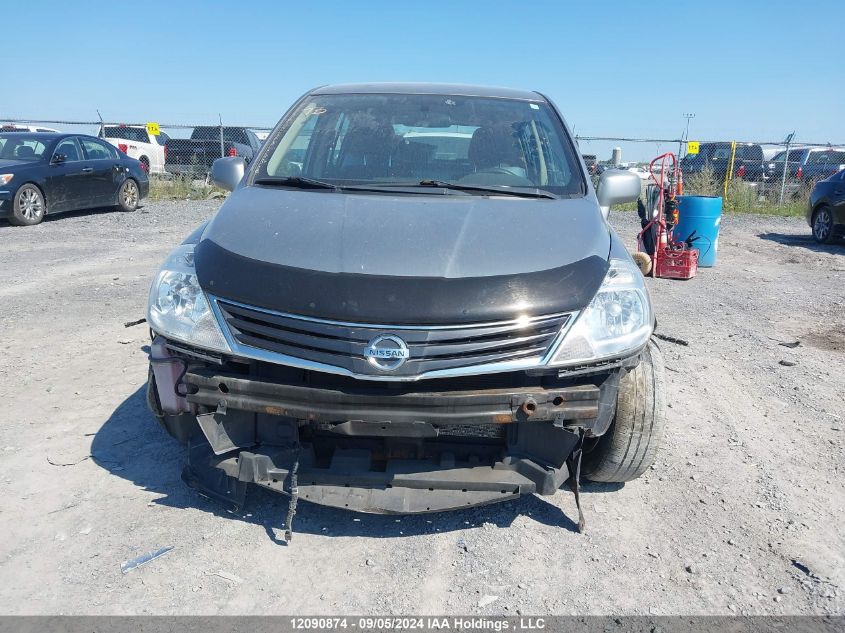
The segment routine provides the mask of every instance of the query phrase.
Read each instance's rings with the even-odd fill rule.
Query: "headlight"
[[[3,186],[9,183],[13,179],[14,175],[15,174],[0,174],[0,186]]]
[[[604,281],[588,307],[582,312],[566,334],[551,360],[549,365],[575,365],[618,357],[643,346],[647,343],[653,330],[653,316],[649,297],[641,274],[632,260],[612,259]]]
[[[182,245],[172,252],[161,268],[155,279],[150,291],[147,320],[150,326],[154,331],[167,337],[209,350],[229,352],[230,349],[210,308],[204,293],[198,283],[193,258],[195,245]]]

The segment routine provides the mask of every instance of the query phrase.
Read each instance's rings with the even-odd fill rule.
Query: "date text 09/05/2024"
[[[364,617],[358,618],[336,617],[301,617],[291,618],[290,622],[292,629],[317,631],[350,629],[369,630],[424,630],[491,631],[498,632],[508,630],[544,630],[546,625],[545,619],[534,617],[501,618],[463,617],[431,617]]]

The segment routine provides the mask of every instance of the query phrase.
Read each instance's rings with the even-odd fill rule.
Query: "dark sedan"
[[[115,206],[124,211],[134,211],[142,198],[149,193],[149,180],[139,161],[128,157],[109,144],[92,136],[75,134],[51,133],[8,132],[0,134],[0,218],[6,218],[14,225],[32,225],[40,223],[45,215],[91,208]]]
[[[830,243],[839,237],[845,235],[845,169],[816,183],[811,193],[806,217],[816,241],[826,244]]]

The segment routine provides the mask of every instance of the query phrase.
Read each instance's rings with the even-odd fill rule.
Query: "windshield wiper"
[[[486,186],[476,185],[467,185],[445,181],[435,180],[423,180],[418,183],[419,186],[441,188],[460,191],[490,193],[496,194],[530,198],[542,198],[555,199],[559,198],[555,194],[541,189],[490,185]]]
[[[254,184],[262,185],[292,187],[306,189],[320,189],[339,190],[338,186],[331,183],[305,177],[297,176],[292,176],[288,177],[269,177],[257,178],[254,182]]]
[[[541,189],[488,185],[490,186],[468,185],[437,180],[425,180],[409,183],[372,183],[357,185],[337,185],[327,182],[300,176],[291,176],[289,177],[265,177],[256,179],[253,184],[262,185],[292,187],[307,189],[318,189],[360,191],[378,191],[387,189],[425,187],[461,191],[513,196],[517,197],[559,199],[555,194]]]

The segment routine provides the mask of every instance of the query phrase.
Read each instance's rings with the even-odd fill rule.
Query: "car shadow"
[[[842,254],[845,241],[841,240],[835,241],[831,244],[821,244],[815,241],[811,234],[786,234],[769,232],[757,234],[759,238],[764,240],[771,241],[787,246],[800,247],[817,253],[838,254]]]
[[[91,208],[45,215],[42,224],[59,221],[70,218],[79,217],[92,216],[110,213],[124,213],[115,207],[99,207],[95,208]],[[20,227],[14,226],[6,219],[0,219],[0,228],[32,228],[30,227]],[[148,213],[144,208],[144,204],[139,204],[136,213]]]
[[[91,216],[109,213],[119,213],[121,212],[114,207],[98,207],[94,208],[84,209],[45,215],[43,223],[59,221],[67,218]]]
[[[91,456],[93,461],[116,477],[124,478],[143,490],[162,494],[153,503],[174,508],[195,508],[224,518],[262,526],[272,541],[283,544],[283,527],[288,509],[288,497],[254,485],[248,487],[245,509],[236,513],[200,495],[181,480],[181,472],[186,459],[186,448],[164,432],[147,409],[144,385],[126,398],[111,414],[93,438]],[[524,515],[541,524],[578,532],[577,515],[572,517],[557,506],[536,495],[526,495],[516,500],[454,511],[413,515],[388,515],[366,514],[323,506],[300,499],[294,524],[294,532],[333,537],[342,536],[361,536],[379,538],[392,538],[455,531],[490,524],[503,528],[511,526],[516,519]],[[591,494],[617,491],[623,484],[606,484],[584,483],[582,501],[587,507]],[[565,485],[557,494],[572,495]],[[571,512],[575,512],[575,502],[566,502]]]

